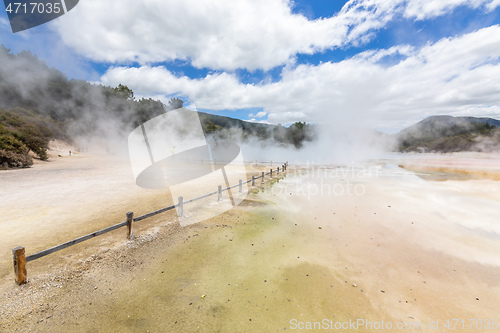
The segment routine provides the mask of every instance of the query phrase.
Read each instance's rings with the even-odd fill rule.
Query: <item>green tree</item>
[[[183,101],[181,99],[177,98],[172,98],[168,103],[168,109],[171,110],[179,109],[183,107]]]
[[[113,89],[117,94],[119,96],[125,99],[129,100],[133,100],[135,99],[133,91],[128,87],[125,85],[119,84],[118,87],[117,87]]]

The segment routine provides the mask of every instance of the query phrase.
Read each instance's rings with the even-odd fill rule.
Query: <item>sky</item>
[[[137,98],[150,97],[166,102],[174,97],[181,98],[187,108],[258,122],[287,125],[297,121],[313,123],[338,123],[360,122],[387,133],[394,133],[431,115],[470,116],[500,118],[500,0],[358,0],[344,1],[312,0],[80,0],[75,8],[55,20],[23,32],[12,33],[5,9],[0,4],[0,42],[15,53],[28,50],[69,77],[115,87],[121,83],[132,89]]]

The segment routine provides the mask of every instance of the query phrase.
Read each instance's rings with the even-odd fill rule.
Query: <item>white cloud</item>
[[[432,1],[426,0],[409,0],[405,12],[405,17],[413,17],[419,20],[425,19],[426,18],[439,16],[444,14],[458,6],[468,6],[473,8],[477,8],[485,4],[490,2],[490,0],[436,0]]]
[[[419,49],[404,46],[394,47],[388,50],[368,51],[338,63],[328,62],[317,65],[301,65],[284,70],[280,82],[256,84],[242,84],[235,75],[226,73],[211,74],[201,79],[191,79],[187,77],[176,77],[164,67],[145,66],[138,68],[115,67],[102,76],[102,83],[114,86],[122,82],[141,94],[178,94],[186,96],[199,107],[206,109],[224,109],[263,108],[271,123],[289,123],[300,120],[319,122],[327,121],[341,123],[366,121],[372,125],[388,128],[401,127],[433,114],[475,115],[500,117],[500,26],[492,26],[460,37],[444,39]],[[401,56],[405,59],[392,66],[385,65],[384,58]]]
[[[0,27],[1,29],[5,28],[10,27],[9,24],[9,22],[5,19],[1,17],[0,18]]]
[[[195,104],[193,103],[190,104],[186,106],[185,106],[188,110],[197,111],[198,111],[198,110]]]
[[[256,114],[251,113],[250,112],[249,117],[262,118],[266,116],[267,114],[266,112],[262,111],[261,111]]]
[[[243,0],[239,1],[225,0],[188,0],[184,1],[166,0],[152,0],[145,2],[130,0],[88,0],[79,3],[78,10],[72,11],[54,23],[65,42],[89,58],[99,61],[119,62],[136,61],[143,63],[160,62],[178,59],[190,60],[193,66],[221,69],[247,68],[252,69],[262,68],[267,69],[291,61],[296,52],[312,53],[316,43],[320,48],[326,39],[339,39],[342,33],[334,31],[327,31],[325,36],[323,23],[308,21],[304,16],[291,14],[288,1],[276,0]],[[322,35],[311,40],[310,36]]]
[[[376,31],[384,27],[394,18],[403,16],[420,19],[441,15],[459,5],[474,7],[485,5],[493,8],[499,5],[499,0],[350,0],[335,16],[309,21],[304,15],[291,13],[292,0],[183,0],[151,0],[147,1],[125,0],[87,0],[79,2],[79,6],[53,23],[65,43],[92,60],[116,63],[138,62],[142,64],[148,64],[180,59],[188,61],[195,67],[228,70],[243,68],[251,70],[260,69],[268,70],[292,62],[297,54],[310,54],[348,45],[360,45],[372,39]]]
[[[495,8],[500,6],[500,0],[493,0],[488,4],[486,6],[490,11],[495,9]]]
[[[250,122],[262,124],[272,124],[266,120],[257,120],[254,118],[250,119],[248,119],[244,121]]]
[[[493,10],[500,5],[500,0],[440,0],[436,1],[420,0],[409,0],[405,10],[405,16],[411,18],[413,17],[419,20],[436,17],[447,13],[459,6],[465,6],[476,9],[484,6],[489,11]]]

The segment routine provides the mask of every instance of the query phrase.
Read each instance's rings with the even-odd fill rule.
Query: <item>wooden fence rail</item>
[[[15,280],[18,285],[27,283],[27,276],[26,263],[43,257],[50,254],[85,241],[104,234],[122,227],[127,226],[127,239],[134,239],[133,223],[143,220],[168,211],[178,207],[178,217],[182,217],[184,213],[184,205],[218,194],[218,201],[222,201],[222,192],[227,191],[233,188],[239,187],[239,192],[242,192],[242,185],[251,182],[251,186],[255,186],[255,180],[261,178],[263,184],[265,181],[265,176],[269,175],[271,180],[273,177],[273,171],[272,167],[268,173],[262,172],[261,176],[252,176],[251,179],[244,181],[240,179],[238,184],[223,188],[219,184],[218,190],[192,199],[186,200],[181,197],[178,198],[178,203],[134,218],[132,211],[126,214],[127,219],[125,221],[86,235],[61,244],[28,256],[25,256],[25,247],[17,247],[12,250],[13,254],[14,271],[15,275]],[[288,161],[281,165],[282,172],[285,172],[288,166]],[[279,166],[276,171],[279,176],[280,167]]]

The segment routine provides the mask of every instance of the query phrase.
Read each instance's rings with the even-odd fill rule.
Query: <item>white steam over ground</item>
[[[294,147],[283,147],[277,142],[271,139],[264,142],[255,140],[254,142],[243,142],[240,144],[243,152],[245,160],[254,161],[288,161],[293,164],[303,165],[308,164],[325,164],[342,165],[374,159],[381,158],[385,156],[391,151],[394,146],[395,141],[372,129],[355,126],[351,127],[341,126],[344,124],[336,124],[334,125],[323,125],[315,127],[317,130],[317,138],[311,142],[305,142],[303,146],[298,149]]]

